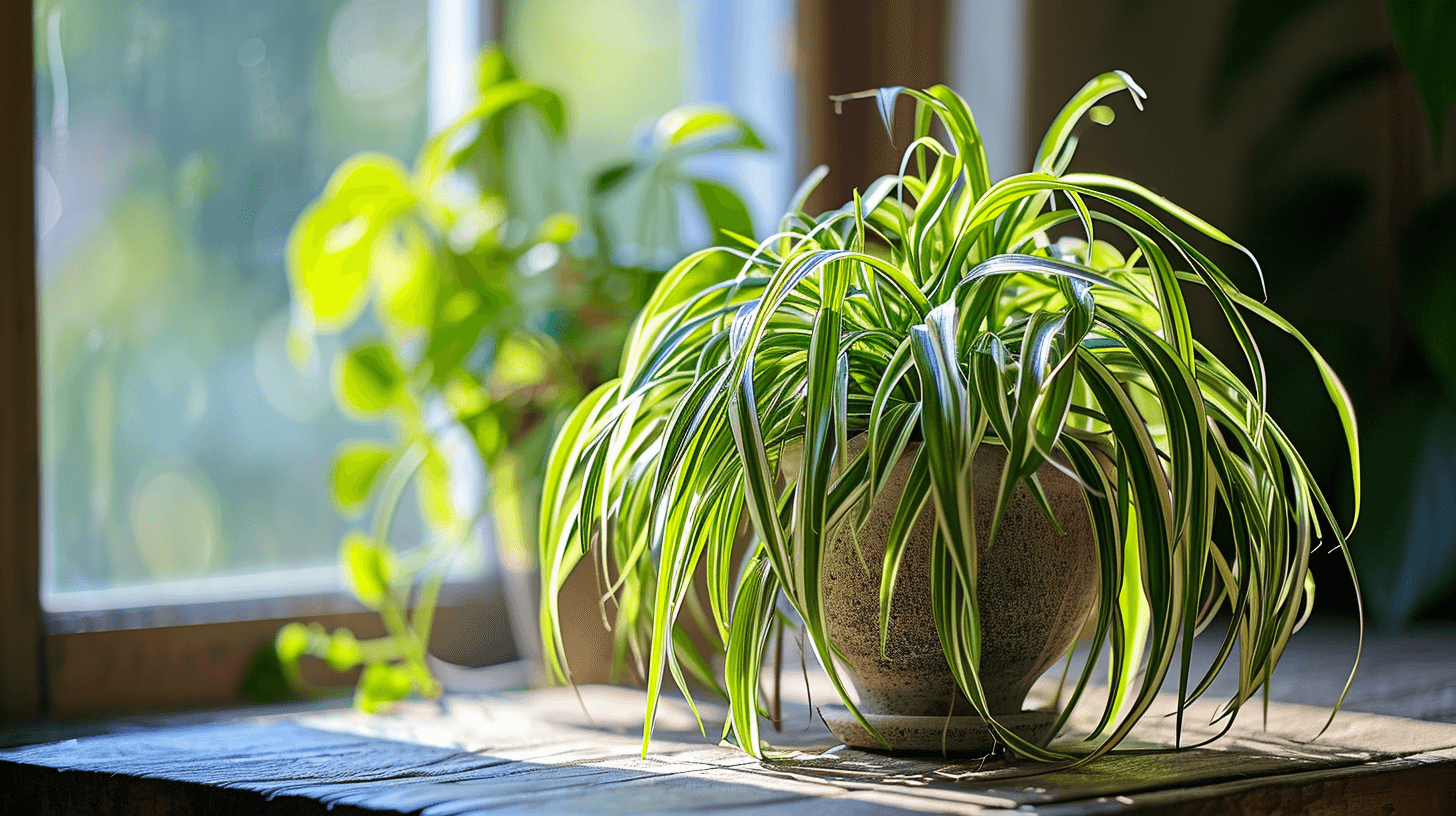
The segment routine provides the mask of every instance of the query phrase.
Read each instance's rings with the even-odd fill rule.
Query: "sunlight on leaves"
[[[340,561],[351,591],[359,602],[370,609],[378,609],[383,605],[390,590],[392,576],[394,571],[394,556],[377,542],[360,532],[352,531],[345,536],[340,548]]]
[[[376,415],[394,405],[399,398],[405,379],[405,375],[390,349],[381,343],[367,343],[353,349],[336,363],[334,380],[336,396],[341,407],[356,416],[365,417]]]
[[[343,447],[336,456],[331,472],[331,484],[332,494],[339,508],[348,515],[355,516],[360,512],[371,493],[381,471],[392,459],[394,452],[391,448],[381,444],[365,442],[353,442]]]
[[[891,527],[905,535],[919,513],[934,520],[927,579],[913,590],[891,577],[880,584],[880,630],[886,630],[894,593],[924,593],[947,665],[960,691],[1010,751],[1035,760],[1087,763],[1113,750],[1148,712],[1165,681],[1176,681],[1175,735],[1182,735],[1184,713],[1228,663],[1237,667],[1238,687],[1219,714],[1231,720],[1267,683],[1284,647],[1313,600],[1308,558],[1323,539],[1352,567],[1345,537],[1360,507],[1359,439],[1346,389],[1302,333],[1246,292],[1190,239],[1232,250],[1260,271],[1248,249],[1208,222],[1132,181],[1099,173],[1069,173],[1083,119],[1110,121],[1101,101],[1125,91],[1139,107],[1146,94],[1126,73],[1111,71],[1088,82],[1054,118],[1028,173],[991,181],[980,136],[966,102],[946,87],[856,93],[835,100],[874,99],[888,119],[898,96],[914,99],[916,132],[897,173],[826,214],[787,213],[777,234],[754,248],[721,247],[692,254],[666,272],[629,335],[620,377],[595,389],[567,419],[551,453],[540,522],[542,648],[557,679],[569,680],[557,594],[574,568],[591,568],[618,607],[619,654],[639,660],[648,685],[642,749],[647,752],[660,696],[671,682],[693,704],[683,670],[702,663],[677,636],[698,574],[706,573],[714,630],[726,634],[724,688],[732,712],[724,737],[756,757],[764,755],[758,720],[765,647],[777,609],[781,608],[863,729],[878,735],[850,695],[826,607],[826,554],[842,536],[853,543],[866,506],[886,498],[885,470],[913,456]],[[1102,575],[1089,616],[1091,641],[1056,723],[1064,726],[1104,653],[1110,656],[1110,694],[1098,725],[1073,746],[1046,749],[998,723],[981,678],[982,636],[978,552],[993,543],[1013,491],[1024,491],[1051,514],[1039,474],[1044,467],[1081,485]],[[1289,334],[1307,350],[1344,431],[1355,505],[1348,527],[1335,516],[1304,460],[1266,407],[1270,384],[1249,318]],[[1208,296],[1236,346],[1232,367],[1195,339],[1185,290]],[[983,447],[1005,451],[988,519],[977,522],[971,466]],[[1191,639],[1210,625],[1226,629],[1214,659],[1195,667]],[[887,543],[883,576],[894,576],[907,547]],[[714,255],[727,262],[729,278],[702,275]],[[746,568],[732,557],[747,546]]]

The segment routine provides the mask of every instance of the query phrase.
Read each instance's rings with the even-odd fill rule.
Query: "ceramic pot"
[[[1023,702],[1033,683],[1065,653],[1097,600],[1099,566],[1094,538],[1080,485],[1048,464],[1037,472],[1062,532],[1046,517],[1024,484],[1016,488],[995,542],[986,542],[1006,452],[983,444],[973,462],[976,527],[978,534],[978,594],[982,636],[980,676],[991,715],[1022,737],[1043,745],[1051,738],[1052,712],[1022,712]],[[979,752],[993,747],[990,732],[957,687],[944,656],[933,619],[929,573],[935,509],[928,503],[914,526],[904,550],[892,602],[885,653],[881,653],[879,637],[879,596],[883,557],[892,520],[919,445],[912,443],[896,465],[857,539],[863,564],[847,531],[841,531],[826,553],[824,584],[829,636],[848,662],[861,709],[895,750]],[[883,748],[843,707],[825,707],[820,711],[836,736],[851,746]]]

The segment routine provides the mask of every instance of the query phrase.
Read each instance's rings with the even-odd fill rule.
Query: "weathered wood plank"
[[[1300,814],[1304,816],[1365,816],[1369,814],[1456,814],[1456,754],[1387,760],[1329,771],[1318,771],[1234,781],[1221,784],[1078,801],[1036,808],[1040,816],[1080,816],[1103,813],[1155,813],[1170,816],[1207,816],[1211,814]]]
[[[0,814],[84,814],[88,816],[132,816],[160,814],[207,814],[211,816],[254,816],[259,813],[280,816],[378,816],[378,812],[348,807],[330,809],[322,800],[283,796],[271,799],[257,792],[163,779],[153,779],[99,772],[64,772],[42,766],[0,765]]]
[[[775,743],[800,747],[763,764],[705,738],[683,704],[665,704],[651,754],[642,758],[637,727],[644,701],[640,691],[602,687],[582,688],[589,719],[569,689],[508,693],[402,706],[396,714],[373,717],[338,711],[121,733],[0,752],[0,806],[14,812],[73,812],[85,799],[68,798],[57,790],[92,790],[113,813],[148,812],[141,797],[163,796],[175,813],[204,807],[213,812],[258,812],[270,801],[275,812],[288,813],[323,807],[444,816],[478,813],[669,813],[754,811],[769,807],[786,814],[823,812],[956,813],[1034,812],[1064,814],[1195,807],[1269,807],[1315,803],[1329,812],[1341,802],[1444,804],[1438,793],[1456,770],[1456,726],[1367,715],[1342,715],[1324,739],[1304,743],[1326,716],[1320,709],[1280,704],[1271,705],[1269,732],[1243,721],[1217,746],[1175,753],[1120,753],[1084,770],[1059,770],[995,760],[893,757],[838,747],[802,703],[788,706],[785,719],[795,729],[776,736]],[[1135,735],[1141,740],[1162,740],[1171,724],[1156,717]],[[1189,725],[1186,737],[1208,734],[1207,726]],[[709,719],[723,713],[708,706]]]
[[[1426,623],[1398,633],[1367,633],[1359,670],[1344,704],[1346,710],[1441,722],[1456,722],[1456,628],[1449,623]],[[1275,701],[1328,708],[1338,700],[1356,653],[1355,622],[1312,622],[1291,639],[1274,674],[1270,694]],[[1219,645],[1218,637],[1195,638],[1193,665],[1200,669],[1211,660]],[[1209,690],[1211,697],[1228,699],[1236,688],[1236,672],[1224,671]],[[1176,679],[1170,678],[1163,691],[1176,690]]]

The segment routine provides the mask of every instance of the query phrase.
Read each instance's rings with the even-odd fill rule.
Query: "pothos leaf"
[[[336,456],[331,472],[331,484],[334,500],[345,513],[357,514],[368,498],[382,469],[388,464],[394,454],[391,447],[372,442],[352,442],[342,448]]]
[[[387,709],[410,694],[414,687],[414,676],[405,666],[389,663],[374,663],[365,668],[356,689],[354,706],[366,712],[373,713]]]
[[[391,589],[391,581],[396,570],[392,553],[378,542],[357,531],[350,531],[341,543],[339,560],[343,566],[346,580],[356,599],[367,608],[377,609],[383,606]]]
[[[747,207],[732,189],[722,184],[706,179],[693,179],[692,186],[701,207],[712,229],[715,239],[726,240],[724,233],[729,232],[745,236],[753,236],[753,223]]]
[[[334,378],[334,389],[337,402],[346,413],[361,417],[374,416],[390,408],[399,400],[405,381],[405,375],[391,349],[383,343],[371,342],[356,347],[336,362]]]

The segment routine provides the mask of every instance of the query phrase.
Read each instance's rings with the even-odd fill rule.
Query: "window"
[[[325,485],[336,443],[362,433],[331,404],[327,367],[299,371],[283,351],[288,306],[282,254],[292,222],[340,161],[360,149],[382,150],[408,162],[427,133],[463,110],[469,100],[473,54],[501,19],[524,72],[563,89],[573,110],[573,159],[585,168],[628,150],[635,126],[684,100],[721,102],[745,109],[777,151],[771,159],[730,160],[714,170],[743,181],[760,224],[782,206],[792,186],[793,83],[787,62],[794,20],[789,0],[734,4],[696,0],[620,4],[574,0],[480,4],[475,0],[368,0],[175,7],[142,0],[40,0],[34,6],[35,234],[40,387],[40,569],[52,709],[64,713],[227,702],[243,666],[283,619],[304,616],[369,630],[370,620],[340,589],[334,553],[347,524],[330,506]],[[480,663],[509,656],[510,644],[481,636],[503,612],[488,546],[439,619],[437,646],[447,658]],[[597,82],[637,90],[636,98],[611,97],[582,83],[594,74],[561,57],[572,52],[606,55]],[[402,519],[399,537],[421,534],[419,520]],[[13,600],[25,608],[30,586]],[[18,414],[5,428],[29,424]]]
[[[573,119],[572,159],[583,169],[620,157],[651,118],[683,102],[719,103],[735,109],[750,121],[771,149],[767,154],[716,157],[714,166],[703,169],[731,180],[743,193],[758,226],[775,224],[797,181],[795,140],[794,9],[793,0],[637,0],[625,3],[608,0],[509,0],[504,5],[506,42],[524,75],[562,90]],[[706,242],[706,233],[688,236]]]
[[[318,496],[335,446],[354,432],[330,400],[327,366],[295,369],[284,352],[289,297],[281,269],[291,224],[337,163],[358,149],[379,149],[407,160],[425,135],[428,64],[423,0],[371,0],[162,9],[152,4],[55,0],[37,5],[37,201],[42,377],[43,590],[45,607],[54,612],[130,607],[159,601],[256,596],[331,582],[334,548],[346,525]]]
[[[347,523],[330,506],[325,488],[333,448],[344,438],[368,434],[339,415],[329,394],[328,346],[313,369],[297,370],[283,353],[289,301],[282,260],[291,224],[340,161],[361,149],[380,150],[409,161],[434,122],[455,115],[469,102],[469,67],[480,38],[480,13],[474,1],[370,0],[171,7],[144,1],[45,0],[34,5],[37,257],[41,398],[41,601],[45,608],[53,709],[74,711],[224,700],[235,693],[241,668],[284,618],[325,615],[369,629],[369,618],[343,592],[333,558]],[[447,602],[480,620],[499,604],[488,559],[481,557]],[[510,644],[497,642],[457,647],[458,659],[482,661],[508,656]],[[406,513],[397,531],[418,538],[421,524]],[[136,682],[154,675],[170,682]]]

